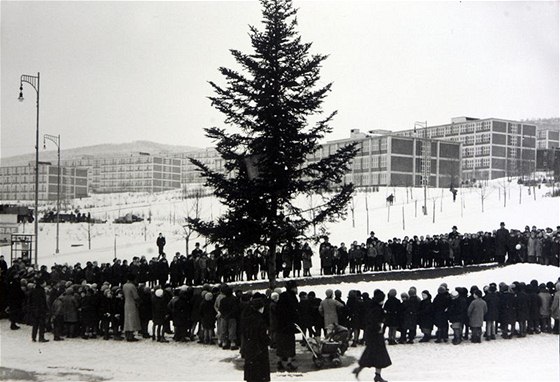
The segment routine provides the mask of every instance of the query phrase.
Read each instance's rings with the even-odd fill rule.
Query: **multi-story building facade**
[[[25,200],[34,200],[35,196],[35,163],[31,162],[26,166],[20,166],[0,167],[0,200],[8,201]],[[87,169],[64,167],[60,167],[60,198],[63,200],[84,197],[88,196],[88,190]],[[53,165],[49,162],[39,162],[39,200],[44,201],[53,201],[57,199],[58,195],[58,167]]]
[[[188,184],[198,184],[206,182],[198,170],[198,169],[190,160],[190,158],[196,159],[206,165],[211,169],[219,172],[224,171],[224,161],[215,148],[208,148],[204,149],[178,154],[174,156],[181,159],[181,181],[182,187]]]
[[[99,180],[94,192],[101,193],[134,192],[146,192],[151,193],[179,189],[181,185],[181,160],[174,158],[163,156],[155,156],[145,153],[131,154],[133,155],[108,158],[99,160],[94,167],[99,168]]]
[[[545,125],[539,125],[537,122],[537,171],[553,172],[557,176],[560,172],[560,124],[549,123]]]
[[[141,192],[151,193],[177,189],[181,188],[181,160],[168,155],[159,154],[153,155],[146,153],[135,153],[127,155],[113,156],[104,158],[89,156],[63,161],[64,165],[88,169],[88,179],[91,192],[96,193]]]
[[[494,118],[482,119],[460,117],[454,118],[450,124],[435,126],[429,126],[424,129],[400,131],[393,133],[398,136],[424,136],[431,139],[452,141],[462,143],[462,169],[463,179],[493,179],[502,177],[525,176],[535,170],[536,162],[536,125],[514,121]]]
[[[428,140],[430,148],[429,153],[425,158],[422,146],[424,140],[416,137],[401,137],[393,135],[387,135],[388,132],[365,134],[354,128],[351,132],[351,137],[347,139],[332,141],[323,144],[319,150],[308,157],[308,161],[313,162],[332,154],[340,147],[353,143],[357,145],[358,151],[350,166],[350,170],[345,176],[344,181],[348,183],[353,182],[357,187],[388,186],[422,186],[423,170],[422,161],[426,160],[428,168],[426,172],[429,177],[428,185],[434,187],[449,187],[452,183],[457,185],[461,179],[460,143],[435,140]]]

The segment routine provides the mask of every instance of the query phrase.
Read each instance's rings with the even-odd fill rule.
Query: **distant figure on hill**
[[[389,205],[393,205],[394,200],[394,196],[395,195],[391,194],[386,198],[386,200],[388,204]]]
[[[159,233],[158,237],[156,241],[156,244],[158,248],[158,254],[161,256],[164,252],[164,247],[166,244],[166,240],[162,233]]]

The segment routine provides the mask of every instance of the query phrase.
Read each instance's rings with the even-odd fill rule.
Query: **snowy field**
[[[147,339],[136,343],[96,340],[67,339],[63,342],[32,343],[30,339],[30,328],[25,326],[20,331],[10,331],[8,321],[3,319],[0,323],[1,335],[1,367],[13,370],[1,379],[70,380],[90,381],[99,380],[145,381],[236,381],[243,380],[242,362],[237,351],[222,350],[216,346],[201,345],[194,343],[156,343]],[[473,344],[467,341],[458,346],[450,344],[420,343],[392,346],[388,348],[393,364],[383,372],[384,377],[390,381],[558,381],[560,376],[559,361],[559,337],[551,334],[538,334],[519,339],[504,340],[499,337],[495,341]],[[529,281],[533,279],[544,282],[557,279],[560,274],[557,268],[525,264],[438,279],[390,282],[377,282],[336,285],[346,294],[349,289],[358,289],[372,293],[374,289],[396,288],[398,292],[407,291],[412,284],[420,290],[427,289],[434,292],[441,282],[446,282],[450,287],[475,285],[482,286],[492,282]],[[272,372],[271,377],[273,381],[350,381],[355,379],[351,372],[364,347],[349,348],[341,367],[316,370],[311,366],[311,354],[298,344],[297,360],[301,367],[296,373],[276,372],[274,367],[275,357],[271,354]],[[373,370],[365,369],[360,376],[360,380],[373,380]],[[314,290],[322,297],[327,286],[314,286]]]
[[[242,363],[237,352],[197,344],[155,343],[147,339],[136,343],[96,340],[67,339],[63,342],[31,343],[29,326],[15,332],[9,330],[7,319],[0,322],[0,380],[49,380],[93,381],[102,380],[147,381],[187,380],[192,381],[238,381],[243,379]],[[482,189],[461,189],[454,203],[448,189],[429,189],[427,215],[422,215],[423,194],[421,189],[381,188],[379,192],[357,192],[345,221],[326,225],[333,243],[364,241],[372,229],[382,239],[449,232],[452,225],[457,225],[460,232],[474,232],[498,229],[500,220],[506,222],[506,228],[522,228],[526,225],[555,228],[560,222],[560,198],[547,198],[550,188],[543,187],[530,195],[527,188],[502,180],[495,180]],[[166,251],[169,258],[176,252],[185,253],[184,217],[195,215],[192,199],[182,201],[178,192],[169,192],[156,195],[102,195],[73,202],[73,207],[91,213],[93,217],[108,220],[106,224],[60,224],[60,254],[54,256],[56,224],[40,223],[39,263],[47,265],[90,261],[111,262],[115,255],[121,259],[130,259],[134,256],[157,256],[155,240],[160,231],[167,237]],[[559,337],[547,333],[508,341],[501,339],[476,345],[466,341],[459,346],[435,343],[393,346],[388,348],[394,365],[384,371],[383,376],[390,381],[560,381],[560,360]],[[449,287],[477,285],[481,287],[490,283],[537,280],[541,282],[556,281],[560,275],[559,268],[524,264],[435,279],[387,281],[336,284],[345,297],[351,288],[371,293],[377,288],[387,290],[393,287],[400,293],[414,286],[419,290],[428,289],[433,295],[441,282],[446,282]],[[275,372],[275,358],[271,352],[272,381],[354,381],[352,372],[364,347],[349,349],[340,368],[317,370],[312,367],[310,354],[298,345],[298,361],[300,368],[297,373]],[[204,198],[200,200],[199,216],[207,218],[217,217],[222,209],[214,198]],[[151,223],[111,224],[111,220],[128,212],[151,218]],[[308,208],[321,203],[320,198],[300,199],[300,205]],[[321,299],[329,285],[317,285],[300,290],[314,290]],[[360,380],[373,380],[373,371],[365,369],[360,376]],[[384,199],[392,192],[396,198],[395,204],[388,208]],[[9,247],[2,247],[0,251],[10,260]],[[194,241],[205,241],[192,235],[189,249],[194,248]],[[319,274],[316,259],[312,274]],[[88,227],[92,245],[89,250]],[[28,224],[25,229],[28,233],[33,228]]]
[[[503,179],[490,181],[484,189],[472,188],[460,189],[455,203],[448,189],[428,189],[427,209],[428,215],[422,215],[423,191],[419,188],[382,187],[378,192],[357,192],[349,206],[346,218],[340,222],[325,224],[332,244],[338,245],[344,241],[348,246],[353,241],[364,242],[372,230],[382,240],[398,237],[444,233],[450,232],[453,225],[457,225],[461,233],[496,230],[502,220],[506,223],[506,228],[519,228],[535,225],[540,228],[550,227],[554,229],[560,222],[560,198],[547,197],[552,188],[544,186],[529,195],[529,189]],[[145,256],[149,259],[158,254],[155,242],[159,232],[163,233],[167,241],[165,249],[169,262],[176,252],[185,253],[185,216],[197,216],[194,199],[182,200],[180,192],[172,191],[155,195],[115,194],[99,195],[74,201],[70,206],[83,212],[91,212],[92,217],[108,221],[104,224],[70,223],[60,224],[60,253],[55,256],[56,240],[56,223],[39,223],[39,263],[46,265],[80,262],[84,267],[86,261],[111,262],[114,257],[131,260],[133,256]],[[207,197],[199,200],[198,216],[207,219],[217,218],[222,210],[222,206],[215,198]],[[128,213],[132,213],[146,218],[151,215],[151,224],[146,221],[130,224],[112,224],[113,219]],[[299,205],[306,210],[321,204],[321,198],[317,196],[311,198],[300,198]],[[191,234],[188,250],[194,249],[194,243],[198,241],[204,245],[204,238]],[[385,199],[391,193],[395,195],[394,206],[387,207]],[[10,260],[9,247],[0,247],[0,253]],[[19,231],[32,232],[33,226],[28,224]],[[315,234],[312,230],[307,235]]]

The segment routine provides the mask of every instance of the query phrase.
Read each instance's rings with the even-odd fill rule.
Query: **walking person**
[[[366,307],[367,325],[365,332],[365,337],[366,347],[360,358],[358,365],[353,371],[357,379],[362,369],[371,367],[375,367],[375,373],[374,382],[387,382],[381,375],[381,371],[392,364],[391,360],[387,351],[383,334],[383,330],[384,312],[382,308],[383,301],[385,300],[385,295],[381,290],[377,289],[373,293],[373,298]]]

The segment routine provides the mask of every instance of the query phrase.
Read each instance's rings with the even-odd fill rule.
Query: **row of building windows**
[[[372,168],[376,169],[379,168],[387,168],[387,155],[371,155],[373,156],[359,157],[353,158],[352,167],[355,170],[362,170],[362,169],[366,170]]]
[[[427,128],[426,135],[427,138],[439,138],[449,136],[454,136],[462,134],[469,134],[477,132],[490,131],[492,126],[492,121],[476,121],[478,122],[473,122],[440,126]],[[408,131],[406,136],[413,136],[424,137],[424,129],[418,129],[415,134],[414,131]]]
[[[477,168],[486,168],[490,167],[490,158],[475,158],[473,159],[464,159],[463,162],[463,169],[465,170]]]
[[[462,149],[462,155],[463,157],[484,156],[490,155],[490,149],[491,149],[490,145],[485,145],[487,146],[464,147]]]

